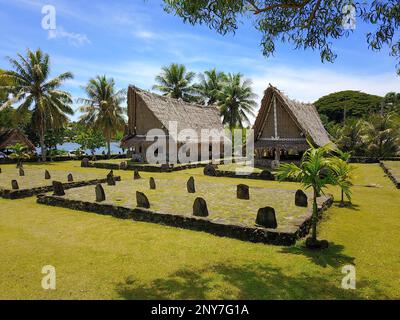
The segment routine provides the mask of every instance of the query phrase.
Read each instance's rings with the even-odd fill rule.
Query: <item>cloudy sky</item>
[[[351,89],[381,95],[391,91],[400,91],[400,78],[395,75],[395,61],[386,50],[376,53],[368,49],[365,38],[368,27],[357,21],[356,30],[349,38],[334,42],[334,50],[339,55],[335,63],[321,64],[318,51],[295,51],[290,44],[279,44],[275,56],[271,58],[263,57],[260,46],[260,34],[256,32],[250,21],[244,21],[237,33],[233,35],[221,36],[203,26],[192,26],[184,23],[178,18],[163,12],[161,0],[105,0],[89,1],[67,0],[0,0],[0,68],[8,69],[9,65],[6,56],[15,57],[17,52],[23,53],[28,48],[33,49],[40,48],[50,54],[53,74],[68,71],[74,72],[75,78],[67,83],[64,88],[72,93],[75,98],[83,95],[81,87],[92,77],[101,73],[114,78],[118,88],[126,88],[129,83],[150,90],[154,82],[154,78],[162,66],[172,62],[183,63],[191,70],[198,72],[213,68],[228,72],[240,72],[253,80],[254,90],[261,98],[262,92],[270,83],[278,87],[291,97],[303,101],[314,101],[321,96],[335,91]],[[50,32],[42,28],[42,9],[44,5],[53,5],[56,10],[56,30]]]

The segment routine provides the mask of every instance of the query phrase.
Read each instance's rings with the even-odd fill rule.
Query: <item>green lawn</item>
[[[283,247],[250,243],[232,239],[213,236],[206,233],[180,229],[148,223],[133,222],[95,214],[39,205],[31,198],[13,201],[0,199],[0,299],[148,299],[152,298],[243,299],[331,299],[340,298],[363,299],[400,299],[400,201],[399,192],[377,164],[357,166],[352,208],[339,208],[335,205],[325,213],[325,219],[320,224],[319,238],[330,240],[330,248],[323,252],[311,252],[303,248],[301,241],[294,247]],[[157,179],[185,179],[192,175],[199,181],[211,181],[208,179],[225,179],[234,183],[248,183],[248,180],[204,177],[200,168],[172,173],[140,173],[146,178],[153,176]],[[44,265],[54,265],[57,273],[57,291],[46,291],[41,288],[41,270]],[[341,288],[342,265],[355,264],[357,275],[357,290],[348,291]],[[48,167],[54,170],[81,172],[92,172],[104,175],[106,170],[80,168],[80,162],[66,162],[43,166],[34,166],[40,170]],[[293,190],[299,187],[295,184],[266,181],[254,181],[255,185],[267,188],[281,188]],[[132,179],[132,171],[115,171],[125,179]],[[333,194],[338,198],[338,190],[332,189]]]
[[[383,161],[385,166],[389,169],[391,169],[396,176],[400,178],[400,161]]]

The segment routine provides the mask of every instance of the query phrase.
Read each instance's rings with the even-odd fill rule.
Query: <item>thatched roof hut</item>
[[[17,129],[1,129],[0,127],[0,150],[2,149],[6,149],[10,146],[15,144],[18,143],[26,145],[29,151],[34,151],[35,147],[31,141],[23,134],[21,130]]]
[[[201,133],[201,129],[216,130],[223,132],[224,129],[222,124],[219,110],[213,106],[207,107],[186,102],[180,99],[175,99],[153,93],[143,90],[131,85],[128,89],[128,123],[126,135],[121,142],[121,147],[138,149],[140,154],[144,155],[146,147],[150,144],[146,142],[146,136],[150,129],[160,129],[164,131],[167,137],[170,133],[168,131],[170,121],[175,121],[177,125],[177,133],[184,129],[193,129],[197,134],[199,141],[192,141],[200,144]],[[177,140],[176,143],[187,143],[186,138],[181,141]]]
[[[261,107],[254,124],[255,148],[265,148],[281,150],[285,150],[292,149],[300,152],[305,151],[308,147],[307,140],[316,146],[322,146],[331,142],[329,136],[322,123],[318,113],[314,105],[300,102],[290,99],[279,90],[271,85],[265,91],[261,104]]]

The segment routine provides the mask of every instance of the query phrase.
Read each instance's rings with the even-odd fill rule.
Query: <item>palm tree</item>
[[[84,104],[79,109],[83,114],[80,119],[80,122],[102,132],[107,143],[107,153],[109,157],[111,153],[111,139],[116,135],[118,131],[123,130],[125,126],[125,120],[126,108],[120,106],[125,100],[126,91],[124,90],[115,91],[115,83],[113,79],[107,79],[106,76],[98,76],[95,78],[90,80],[84,89],[88,97],[89,98],[79,98],[78,103]]]
[[[349,164],[349,160],[352,154],[337,150],[336,152],[338,156],[334,159],[334,170],[335,172],[337,185],[341,188],[341,196],[340,207],[345,207],[344,200],[344,194],[347,198],[351,203],[351,194],[352,196],[351,187],[353,186],[352,179],[352,172],[354,171],[354,167]]]
[[[397,155],[400,150],[400,125],[398,120],[398,116],[392,112],[384,115],[378,114],[372,115],[369,120],[366,130],[366,139],[368,154],[373,157],[388,157]]]
[[[312,188],[313,190],[313,202],[312,225],[312,236],[305,241],[308,248],[319,248],[327,246],[327,241],[317,241],[317,226],[318,218],[317,197],[328,184],[336,184],[336,178],[334,168],[334,157],[330,154],[332,150],[332,146],[330,144],[319,148],[310,147],[304,154],[301,161],[300,166],[298,166],[292,163],[286,163],[281,165],[274,174],[276,175],[279,181],[292,180],[302,183],[305,189]]]
[[[254,117],[254,109],[257,105],[256,101],[254,100],[257,96],[253,93],[250,80],[246,80],[242,81],[242,75],[238,73],[236,74],[228,74],[227,78],[218,96],[218,104],[220,108],[221,115],[223,118],[223,123],[228,125],[231,130],[236,127],[243,128],[244,123],[250,124],[249,115]]]
[[[158,84],[154,85],[152,89],[162,92],[166,96],[177,99],[182,99],[188,102],[192,102],[196,100],[195,94],[195,90],[192,84],[191,84],[195,76],[195,72],[188,72],[184,65],[172,63],[171,65],[162,67],[162,72],[154,79]]]
[[[338,130],[339,137],[335,141],[340,149],[354,153],[356,155],[360,155],[364,153],[365,147],[365,141],[364,143],[366,133],[367,123],[365,120],[352,118],[347,120]]]
[[[18,54],[19,61],[15,59],[9,58],[9,62],[14,70],[5,72],[0,74],[0,79],[9,79],[13,83],[0,87],[12,93],[12,97],[5,102],[0,108],[0,110],[11,106],[18,103],[17,110],[18,114],[25,114],[30,110],[32,113],[32,125],[38,130],[41,149],[42,161],[46,161],[46,154],[45,137],[46,127],[56,128],[60,128],[66,123],[68,119],[66,115],[72,115],[73,111],[70,105],[72,101],[70,94],[59,89],[65,80],[73,78],[73,75],[69,72],[63,73],[56,77],[49,80],[50,72],[50,59],[48,54],[45,54],[39,49],[33,52],[28,49],[26,57]]]
[[[23,167],[22,166],[22,161],[30,158],[30,154],[27,151],[27,146],[23,144],[19,143],[16,143],[16,144],[9,146],[6,148],[12,151],[12,154],[9,155],[10,158],[18,160],[17,161],[17,168]]]
[[[215,68],[205,72],[199,75],[200,83],[195,86],[196,90],[200,95],[204,101],[203,101],[207,106],[215,104],[218,100],[218,96],[223,86],[225,80],[226,82],[226,75],[222,72],[217,72]]]

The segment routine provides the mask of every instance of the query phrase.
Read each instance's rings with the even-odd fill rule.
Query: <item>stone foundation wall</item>
[[[43,195],[39,195],[37,199],[37,203],[47,205],[97,213],[104,215],[110,215],[122,219],[131,219],[135,221],[147,222],[160,224],[187,229],[206,232],[217,236],[228,237],[251,242],[290,246],[295,244],[296,240],[304,236],[309,232],[311,225],[311,211],[305,220],[299,221],[297,230],[293,232],[280,232],[270,229],[255,227],[245,227],[237,225],[217,223],[201,217],[191,217],[165,213],[139,208],[129,208],[106,204],[73,200],[62,197]],[[319,202],[319,216],[325,210],[332,205],[334,197],[330,196]]]
[[[396,176],[392,170],[386,166],[385,165],[383,162],[380,162],[380,165],[383,170],[395,185],[399,190],[400,188],[400,177]]]
[[[207,166],[204,163],[200,164],[192,164],[182,165],[171,167],[167,169],[161,168],[161,166],[143,165],[136,165],[129,162],[126,168],[120,168],[120,164],[114,163],[105,163],[89,162],[89,168],[98,168],[112,170],[127,170],[132,171],[136,170],[146,172],[171,172],[203,167]]]
[[[17,190],[5,189],[0,189],[0,197],[12,200],[24,198],[53,191],[53,185],[48,185],[50,186],[37,187],[29,189],[21,189]],[[105,183],[108,181],[105,179],[93,179],[95,180],[80,181],[63,183],[64,190],[69,189],[76,188],[91,185],[95,185],[99,183]],[[115,175],[114,179],[117,181],[121,181],[121,177]]]

